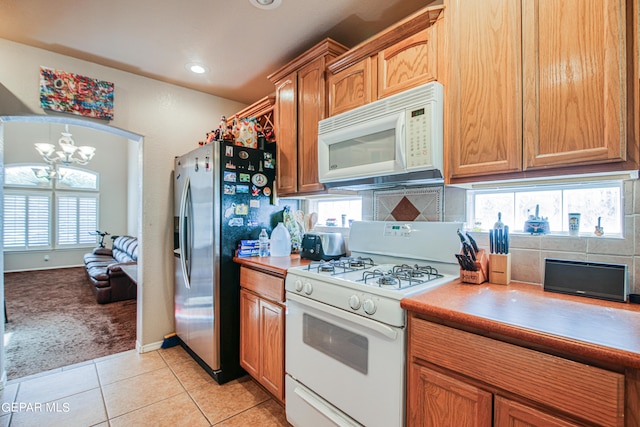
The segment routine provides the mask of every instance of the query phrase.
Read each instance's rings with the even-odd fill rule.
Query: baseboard
[[[139,341],[136,340],[136,350],[140,353],[144,353],[157,350],[161,348],[162,342],[163,341],[160,341],[152,343],[142,346]]]

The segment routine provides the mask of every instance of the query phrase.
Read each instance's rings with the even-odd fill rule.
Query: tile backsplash
[[[624,182],[624,238],[603,236],[599,237],[583,236],[578,237],[560,236],[534,236],[527,234],[512,233],[510,251],[512,255],[512,280],[538,284],[543,283],[545,258],[556,258],[574,260],[626,264],[629,272],[629,292],[640,293],[640,218],[640,180],[629,180]],[[393,190],[367,191],[360,193],[363,201],[363,220],[398,221],[466,221],[466,189],[447,186],[428,186]],[[473,236],[481,247],[488,249],[489,243],[488,232],[473,232]]]

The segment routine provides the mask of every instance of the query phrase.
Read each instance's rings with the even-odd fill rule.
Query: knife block
[[[480,249],[476,254],[476,260],[474,263],[477,269],[477,271],[460,270],[460,278],[462,282],[467,283],[475,284],[479,284],[483,283],[487,281],[489,276],[489,270],[488,266],[489,262],[489,258],[486,253],[485,249]]]
[[[511,253],[505,254],[490,254],[490,260],[489,264],[490,266],[489,279],[491,283],[503,285],[508,285],[511,280]]]

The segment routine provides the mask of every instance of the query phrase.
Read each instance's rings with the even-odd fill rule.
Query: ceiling
[[[111,0],[107,1],[49,0],[0,0],[0,38],[6,39],[178,85],[248,104],[274,92],[273,85],[266,77],[324,38],[329,37],[347,46],[352,47],[423,7],[443,1],[415,0],[284,0],[278,9],[262,10],[251,5],[248,0]],[[207,74],[195,75],[184,66],[191,62],[201,63],[208,68]]]

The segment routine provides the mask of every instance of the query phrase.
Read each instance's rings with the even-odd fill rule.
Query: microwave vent
[[[363,121],[382,116],[416,106],[422,105],[436,101],[443,90],[442,85],[437,82],[431,82],[426,84],[359,107],[353,110],[342,113],[320,121],[318,129],[320,134],[343,128]]]

